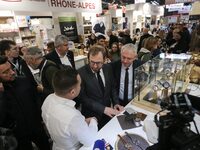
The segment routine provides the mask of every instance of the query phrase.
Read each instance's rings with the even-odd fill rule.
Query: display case
[[[135,84],[134,82],[135,90],[135,97],[134,102],[138,102],[142,103],[145,101],[148,106],[154,104],[160,104],[162,100],[163,101],[169,101],[168,97],[173,93],[178,92],[183,92],[187,91],[187,86],[189,83],[189,74],[192,67],[193,66],[188,64],[191,55],[181,54],[166,54],[162,53],[162,54],[147,62],[142,65],[135,70]],[[159,110],[159,106],[155,106],[158,108]]]

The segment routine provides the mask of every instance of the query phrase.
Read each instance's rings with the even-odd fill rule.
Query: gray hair
[[[68,38],[64,35],[58,35],[55,37],[55,41],[54,44],[56,48],[60,46],[61,45],[62,45],[66,42],[68,42]]]
[[[42,50],[40,48],[36,47],[30,47],[29,49],[28,47],[26,54],[24,55],[38,58],[42,58],[43,56]]]
[[[131,51],[132,51],[137,54],[137,50],[135,46],[133,45],[135,44],[129,43],[124,45],[123,45],[121,49],[121,52],[126,50]]]

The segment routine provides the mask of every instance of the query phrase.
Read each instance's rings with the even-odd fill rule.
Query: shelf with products
[[[5,39],[15,40],[15,38],[19,36],[19,30],[15,21],[14,17],[12,16],[4,16],[2,17],[1,15],[0,20],[0,40]]]
[[[35,46],[37,45],[36,42],[36,35],[31,26],[29,22],[30,22],[29,18],[30,20],[29,16],[16,16],[16,20],[18,24],[19,28],[20,37],[21,37],[23,45],[28,46],[26,47]]]

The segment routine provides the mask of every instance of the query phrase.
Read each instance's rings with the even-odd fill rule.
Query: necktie
[[[100,87],[103,93],[104,93],[104,85],[102,79],[100,75],[100,71],[97,72],[97,77],[99,84]]]
[[[130,68],[126,68],[125,74],[124,85],[124,102],[127,102],[128,104],[128,86],[129,78],[129,74],[128,69]]]

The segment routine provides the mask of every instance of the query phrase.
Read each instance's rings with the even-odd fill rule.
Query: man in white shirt
[[[42,108],[42,117],[53,141],[53,150],[77,150],[83,145],[87,147],[93,144],[98,131],[96,118],[93,117],[85,119],[85,117],[74,107],[76,103],[72,100],[78,95],[80,91],[81,79],[77,72],[73,69],[68,66],[64,69],[60,70],[56,72],[52,82],[55,93],[48,96],[44,102]]]

